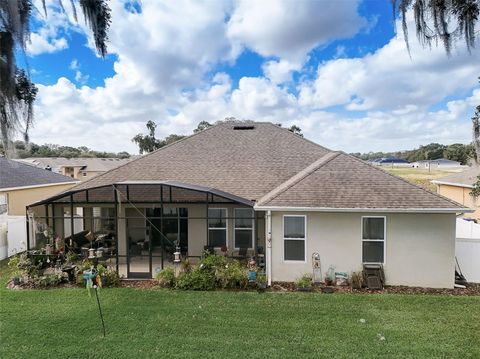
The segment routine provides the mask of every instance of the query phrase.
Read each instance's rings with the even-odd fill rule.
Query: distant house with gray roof
[[[93,178],[93,177],[122,165],[132,160],[135,156],[123,159],[119,158],[74,158],[52,157],[34,157],[16,160],[25,163],[30,164],[43,169],[50,169],[51,171],[83,181]]]
[[[108,247],[110,265],[127,278],[152,278],[156,272],[171,264],[173,252],[179,250],[183,257],[195,262],[206,249],[234,256],[254,256],[264,267],[268,282],[293,281],[306,274],[313,275],[313,266],[319,266],[322,276],[331,265],[336,271],[349,272],[361,270],[363,264],[381,264],[385,271],[387,284],[430,287],[454,287],[455,221],[457,214],[472,211],[463,205],[415,185],[343,152],[330,150],[271,123],[226,121],[178,141],[86,181],[60,194],[30,205],[28,209],[34,223],[52,223],[50,213],[67,211],[71,208],[82,208],[85,230],[100,238],[113,238],[114,244]],[[54,230],[59,236],[65,236],[65,228],[53,222]],[[41,213],[46,206],[48,215]],[[33,237],[30,242],[33,248],[35,241]]]
[[[39,201],[64,191],[72,187],[80,182],[69,177],[46,170],[12,160],[0,156],[0,260],[20,249],[20,242],[26,242],[26,227],[25,222],[26,210],[26,206],[33,201]]]

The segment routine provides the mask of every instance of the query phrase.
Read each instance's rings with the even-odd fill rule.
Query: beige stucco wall
[[[294,281],[304,274],[312,274],[312,266],[311,257],[314,252],[319,252],[321,259],[321,268],[324,275],[332,264],[336,271],[349,272],[361,270],[362,264],[361,219],[363,215],[386,216],[386,247],[385,270],[387,285],[398,285],[451,288],[454,284],[455,228],[455,214],[381,214],[303,212],[272,212],[272,281]],[[284,214],[307,215],[306,263],[283,261],[283,218]]]
[[[476,210],[472,213],[465,213],[464,216],[472,218],[480,218],[480,207],[478,201],[473,198],[470,194],[472,189],[463,187],[441,184],[437,184],[437,191],[438,193],[463,205]]]
[[[54,195],[73,187],[75,183],[64,184],[41,187],[21,189],[8,191],[6,192],[8,196],[8,215],[25,215],[26,206],[38,201],[48,198]]]

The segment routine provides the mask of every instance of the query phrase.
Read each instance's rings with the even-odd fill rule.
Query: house
[[[85,245],[68,238],[69,247],[99,246],[119,273],[130,278],[151,277],[162,268],[171,264],[176,248],[192,261],[200,257],[205,249],[225,252],[231,256],[254,255],[266,262],[267,281],[293,281],[305,274],[313,274],[312,256],[319,255],[321,270],[324,274],[331,265],[338,271],[352,272],[360,270],[363,263],[380,263],[384,266],[387,284],[430,287],[454,287],[455,222],[456,214],[472,210],[449,199],[428,191],[342,152],[332,151],[271,123],[226,121],[199,132],[84,182],[62,193],[29,206],[29,249],[37,249],[46,243],[42,233],[48,225],[60,236],[65,236],[65,221],[53,214],[58,212],[72,217],[70,232],[78,233],[73,224],[74,213],[83,213],[83,231],[90,231],[95,239]]]
[[[446,170],[451,169],[460,169],[466,166],[462,166],[460,162],[441,158],[442,159],[428,160],[423,160],[412,163],[412,165],[414,168],[434,170],[437,169],[439,170],[444,169]]]
[[[457,218],[456,233],[456,258],[461,269],[468,281],[480,283],[480,225],[471,220],[480,220],[480,208],[479,201],[470,194],[472,190],[480,175],[480,167],[475,166],[459,173],[456,173],[433,180],[432,183],[436,184],[438,193],[459,203],[475,211],[471,213],[465,213],[463,218],[461,217]]]
[[[125,164],[135,157],[122,159],[120,158],[77,158],[47,157],[33,157],[30,158],[16,160],[25,163],[30,164],[43,169],[48,169],[56,173],[83,181],[88,179],[124,164]]]
[[[402,167],[409,167],[411,166],[409,162],[403,159],[401,159],[394,157],[384,157],[382,158],[378,158],[371,161],[371,164],[379,166]]]
[[[475,211],[464,215],[473,218],[480,218],[480,202],[470,194],[473,188],[474,183],[478,181],[478,176],[480,176],[480,167],[475,166],[462,172],[452,174],[430,181],[437,186],[437,192],[440,194],[474,210]]]
[[[27,238],[26,231],[26,206],[33,201],[38,201],[64,191],[79,183],[71,178],[62,175],[4,158],[0,156],[0,259],[6,258],[23,247],[19,244],[24,241],[23,248],[25,248]]]

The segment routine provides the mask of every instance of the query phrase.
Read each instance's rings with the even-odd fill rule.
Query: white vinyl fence
[[[15,254],[26,250],[27,237],[26,230],[26,218],[23,216],[0,216],[0,260],[11,256]]]
[[[456,228],[456,257],[461,270],[468,282],[480,283],[480,224],[477,224],[471,221],[467,221],[462,218],[458,218]]]

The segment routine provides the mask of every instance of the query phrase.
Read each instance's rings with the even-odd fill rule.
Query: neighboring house
[[[0,260],[26,247],[26,212],[25,207],[33,201],[39,201],[66,190],[80,182],[65,176],[15,161],[0,156]]]
[[[409,167],[411,166],[409,162],[403,159],[401,159],[394,157],[384,157],[382,158],[375,159],[369,162],[371,163],[371,164],[379,166],[404,167]]]
[[[462,172],[456,173],[430,181],[437,185],[437,192],[440,194],[476,211],[466,214],[464,215],[473,218],[480,218],[480,201],[474,198],[470,193],[473,188],[473,184],[478,180],[477,178],[480,174],[480,167],[472,167]]]
[[[39,158],[31,157],[33,158],[19,159],[18,161],[30,164],[43,169],[48,169],[53,172],[84,181],[105,172],[131,161],[133,157],[124,159],[116,158],[71,158],[51,157]]]
[[[460,162],[446,159],[438,159],[434,160],[425,160],[417,161],[411,164],[413,167],[421,169],[430,169],[434,170],[439,169],[437,170],[444,169],[462,169],[460,168],[465,167],[467,166],[462,166]]]
[[[103,244],[110,255],[109,263],[128,278],[151,277],[160,269],[170,264],[176,246],[193,261],[201,256],[205,249],[223,250],[232,256],[257,255],[260,262],[265,254],[267,281],[293,281],[305,274],[313,274],[312,256],[318,252],[323,274],[332,266],[338,271],[351,272],[361,270],[363,263],[380,263],[384,266],[387,284],[430,287],[454,287],[456,214],[471,210],[446,198],[428,191],[342,152],[332,151],[271,123],[229,121],[213,126],[82,183],[63,193],[29,206],[31,232],[29,248],[42,247],[42,231],[48,223],[57,234],[66,235],[65,221],[51,221],[52,213],[83,214],[84,230],[93,232],[98,241],[111,238]]]

